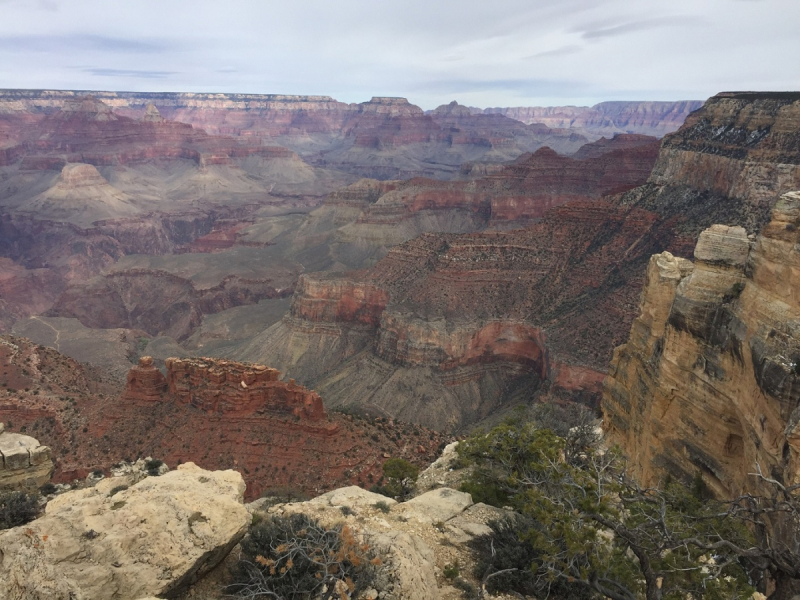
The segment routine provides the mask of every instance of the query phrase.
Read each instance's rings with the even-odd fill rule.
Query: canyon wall
[[[791,485],[798,482],[800,442],[797,427],[800,417],[800,302],[800,232],[800,192],[784,194],[772,211],[772,219],[757,237],[747,235],[743,228],[715,225],[701,234],[694,252],[694,264],[666,253],[651,258],[640,306],[641,314],[633,323],[627,343],[616,349],[603,394],[604,427],[611,443],[619,443],[628,456],[634,473],[644,485],[658,482],[667,473],[686,482],[698,472],[719,497],[730,497],[748,489],[758,489],[759,482],[750,475],[760,466],[763,473]]]
[[[556,128],[572,128],[594,136],[611,136],[618,133],[635,133],[661,137],[679,129],[690,113],[702,107],[703,101],[654,102],[650,101],[635,102],[621,101],[601,102],[591,107],[562,106],[558,107],[523,107],[489,108],[483,110],[482,114],[500,114],[527,123],[539,123]],[[472,109],[476,112],[481,109]]]
[[[709,100],[678,132],[665,137],[656,158],[654,146],[635,136],[598,141],[570,159],[542,150],[459,190],[463,210],[488,196],[490,224],[500,231],[461,234],[426,233],[392,248],[370,269],[327,278],[308,275],[305,288],[316,297],[295,296],[294,307],[351,303],[339,297],[357,282],[383,289],[390,297],[378,319],[358,323],[330,312],[295,311],[241,348],[239,358],[267,362],[320,391],[332,405],[353,404],[441,428],[457,429],[517,402],[535,398],[577,398],[590,403],[599,401],[601,382],[615,345],[624,340],[637,313],[637,301],[650,255],[667,250],[678,256],[691,256],[699,226],[713,219],[757,231],[762,215],[793,182],[800,159],[800,125],[794,117],[800,103],[793,94],[721,94]],[[548,190],[554,206],[536,212],[529,196],[526,210],[533,217],[525,230],[504,231],[502,216],[508,210],[519,220],[526,212],[496,199],[512,197],[516,190]],[[423,186],[417,179],[386,194],[394,209],[402,203],[409,211]],[[601,191],[643,180],[648,159],[656,164],[646,183],[629,190]],[[455,192],[431,187],[430,198],[441,198],[443,205],[455,205]],[[496,328],[497,342],[485,346],[479,342],[483,328]],[[784,173],[767,187],[756,174]],[[363,212],[378,214],[383,196]],[[342,231],[375,224],[358,222]],[[507,352],[506,343],[526,353]],[[616,170],[603,173],[604,160]],[[614,143],[621,154],[610,160]]]
[[[362,176],[383,179],[423,176],[450,179],[459,177],[461,164],[468,161],[505,162],[546,145],[561,152],[573,152],[589,140],[575,131],[526,124],[501,115],[473,115],[463,106],[429,115],[403,98],[374,97],[367,102],[346,104],[325,96],[165,93],[91,92],[95,97],[113,110],[112,117],[141,119],[146,125],[161,126],[159,118],[189,124],[214,136],[228,136],[254,146],[287,146],[315,166],[332,168]],[[44,119],[78,103],[85,92],[61,91],[7,90],[0,93],[0,115],[8,124],[26,113]],[[0,160],[13,160],[15,135],[8,133]]]
[[[736,93],[720,93],[709,99],[702,108],[691,115],[680,130],[665,137],[648,184],[621,196],[620,203],[650,210],[675,219],[677,228],[683,233],[695,237],[705,228],[716,223],[744,226],[748,231],[757,231],[769,221],[770,210],[781,193],[800,188],[800,93],[768,92]]]

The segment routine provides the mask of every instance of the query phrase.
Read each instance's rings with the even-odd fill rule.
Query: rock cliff
[[[685,481],[699,473],[716,494],[726,498],[758,485],[750,475],[759,464],[763,471],[788,483],[798,482],[798,404],[800,400],[800,347],[798,289],[800,192],[784,194],[772,211],[772,219],[757,237],[748,236],[743,228],[715,225],[701,234],[694,252],[694,264],[666,253],[651,258],[640,306],[641,313],[632,326],[628,342],[616,349],[603,394],[604,426],[610,440],[621,445],[628,455],[634,472],[645,485],[657,481],[667,472]]]
[[[693,113],[680,130],[665,137],[657,160],[647,184],[622,196],[622,205],[634,205],[675,219],[680,231],[693,236],[714,223],[745,226],[748,231],[757,231],[769,221],[769,212],[781,193],[800,188],[800,93],[766,92],[737,93],[720,93],[709,99],[701,109]]]

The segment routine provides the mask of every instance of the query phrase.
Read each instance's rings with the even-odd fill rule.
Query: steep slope
[[[604,426],[611,441],[620,444],[629,456],[634,473],[646,484],[657,481],[667,472],[687,482],[698,472],[718,496],[729,497],[758,486],[759,482],[749,475],[758,469],[788,485],[798,483],[800,378],[797,366],[800,361],[800,310],[799,249],[800,192],[784,194],[772,212],[772,220],[754,241],[742,228],[716,225],[701,233],[694,255],[694,264],[665,253],[651,258],[640,306],[641,313],[632,326],[628,342],[616,350],[603,395]]]
[[[94,166],[85,164],[66,164],[63,169],[57,183],[46,191],[26,201],[17,208],[18,212],[30,214],[39,219],[49,219],[68,222],[86,227],[99,220],[129,217],[140,212],[129,196],[113,187],[103,178]]]
[[[713,223],[737,224],[755,232],[769,220],[769,211],[782,192],[800,188],[800,93],[778,92],[754,92],[750,93],[721,93],[709,99],[702,109],[692,114],[681,129],[665,138],[648,184],[623,196],[622,204],[652,210],[679,219],[681,231],[694,236]]]

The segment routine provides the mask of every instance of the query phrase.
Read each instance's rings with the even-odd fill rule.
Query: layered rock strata
[[[647,184],[622,196],[622,205],[637,206],[675,219],[677,227],[686,234],[696,236],[705,228],[716,223],[745,226],[750,231],[757,231],[769,221],[770,210],[781,193],[800,188],[800,94],[785,92],[720,93],[707,101],[701,110],[692,113],[680,130],[665,137],[657,160]]]
[[[139,359],[138,364],[130,369],[127,375],[126,388],[122,398],[129,399],[151,401],[156,401],[163,398],[168,388],[168,384],[167,380],[161,372],[153,363],[153,358],[149,356],[144,356]]]
[[[317,494],[337,486],[357,483],[368,486],[382,476],[381,465],[387,456],[401,457],[422,466],[433,460],[440,446],[450,438],[426,429],[384,419],[361,419],[336,413],[326,414],[318,395],[290,382],[277,381],[277,371],[228,361],[194,360],[171,361],[175,394],[164,388],[165,378],[146,360],[134,368],[125,393],[107,371],[83,365],[22,338],[0,336],[0,416],[9,430],[30,432],[52,449],[55,483],[68,483],[119,462],[130,462],[139,457],[156,457],[172,465],[190,461],[211,468],[236,469],[247,481],[247,498],[256,498],[271,490],[277,494],[304,491]]]
[[[694,264],[666,253],[651,258],[641,302],[641,314],[633,323],[628,342],[616,350],[603,395],[604,426],[610,441],[620,444],[629,456],[634,473],[645,484],[656,482],[667,472],[685,481],[699,473],[718,497],[731,497],[746,489],[757,489],[760,482],[750,475],[760,467],[764,474],[792,484],[797,482],[800,472],[797,424],[800,419],[800,333],[797,325],[800,321],[800,251],[800,193],[785,193],[772,211],[772,220],[754,240],[742,227],[714,226],[701,234],[694,255]]]
[[[591,107],[526,107],[488,108],[483,110],[482,114],[500,114],[527,123],[541,123],[550,127],[561,128],[573,128],[597,136],[607,136],[619,133],[636,133],[661,137],[680,128],[690,113],[702,107],[703,101],[655,102],[650,101],[640,102],[613,101],[600,103]]]
[[[325,96],[296,96],[274,95],[93,92],[95,98],[114,109],[113,113],[94,111],[105,119],[140,118],[144,125],[162,125],[167,122],[158,118],[190,124],[218,136],[232,136],[256,146],[278,144],[289,147],[314,164],[381,179],[420,176],[451,178],[458,176],[460,164],[467,161],[504,162],[545,145],[570,153],[588,140],[579,133],[537,125],[529,125],[501,115],[472,115],[468,109],[441,111],[428,115],[404,98],[376,97],[367,102],[346,104]],[[84,110],[80,92],[10,90],[0,94],[0,111],[13,117],[27,111],[36,119],[75,108]],[[15,155],[13,137],[6,152],[9,162]]]
[[[30,492],[34,492],[45,483],[49,481],[53,471],[50,448],[42,445],[35,438],[25,435],[4,431],[4,425],[0,422],[0,468],[0,491],[18,490]]]
[[[167,380],[170,395],[178,401],[204,410],[223,413],[234,412],[251,413],[257,411],[293,416],[308,422],[315,422],[328,420],[321,398],[317,393],[295,384],[293,379],[287,383],[279,380],[280,372],[262,365],[239,363],[225,360],[168,358],[166,362]]]
[[[383,410],[396,417],[443,429],[459,429],[538,391],[543,384],[589,401],[598,396],[605,362],[617,340],[625,338],[628,314],[635,302],[637,277],[652,252],[666,245],[678,251],[684,246],[655,215],[644,211],[621,209],[600,201],[566,203],[526,230],[459,235],[425,234],[394,248],[371,269],[345,274],[302,275],[288,316],[245,345],[236,357],[271,364],[320,391],[330,404]]]

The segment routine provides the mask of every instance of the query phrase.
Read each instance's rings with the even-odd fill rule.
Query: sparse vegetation
[[[384,513],[389,513],[390,511],[390,506],[384,501],[379,501],[375,503],[374,502],[373,507],[379,510]]]
[[[382,564],[381,558],[366,542],[358,539],[345,524],[327,528],[303,513],[286,516],[270,516],[252,527],[242,542],[242,556],[233,571],[234,582],[225,588],[227,592],[238,598],[269,598],[291,600],[303,600],[320,596],[323,588],[331,592],[338,589],[346,590],[347,597],[355,597],[373,585],[377,568]],[[341,596],[330,594],[333,599]]]
[[[156,459],[150,459],[145,462],[145,468],[149,476],[156,476],[160,475],[160,467],[164,464],[162,460]]]
[[[494,524],[491,539],[475,542],[484,547],[479,564],[481,581],[488,587],[504,587],[517,593],[549,594],[549,598],[610,598],[614,600],[679,600],[690,596],[710,600],[730,600],[749,597],[753,591],[740,561],[739,549],[751,547],[753,540],[742,523],[730,517],[727,506],[693,495],[692,488],[675,483],[660,489],[641,489],[625,475],[625,463],[616,451],[599,452],[592,443],[567,450],[570,441],[532,423],[520,420],[507,422],[487,434],[475,436],[459,445],[459,453],[476,466],[462,489],[471,492],[474,500],[501,506],[510,505],[525,517],[512,528]],[[511,576],[527,565],[530,577]],[[487,543],[495,550],[488,559],[485,550]]]
[[[25,524],[35,519],[39,514],[40,510],[38,498],[34,495],[27,494],[23,492],[16,491],[0,494],[0,530],[7,529]]]
[[[383,465],[383,469],[384,477],[379,484],[371,487],[371,491],[400,500],[406,499],[414,488],[415,483],[419,474],[419,469],[411,463],[401,458],[388,458]]]

